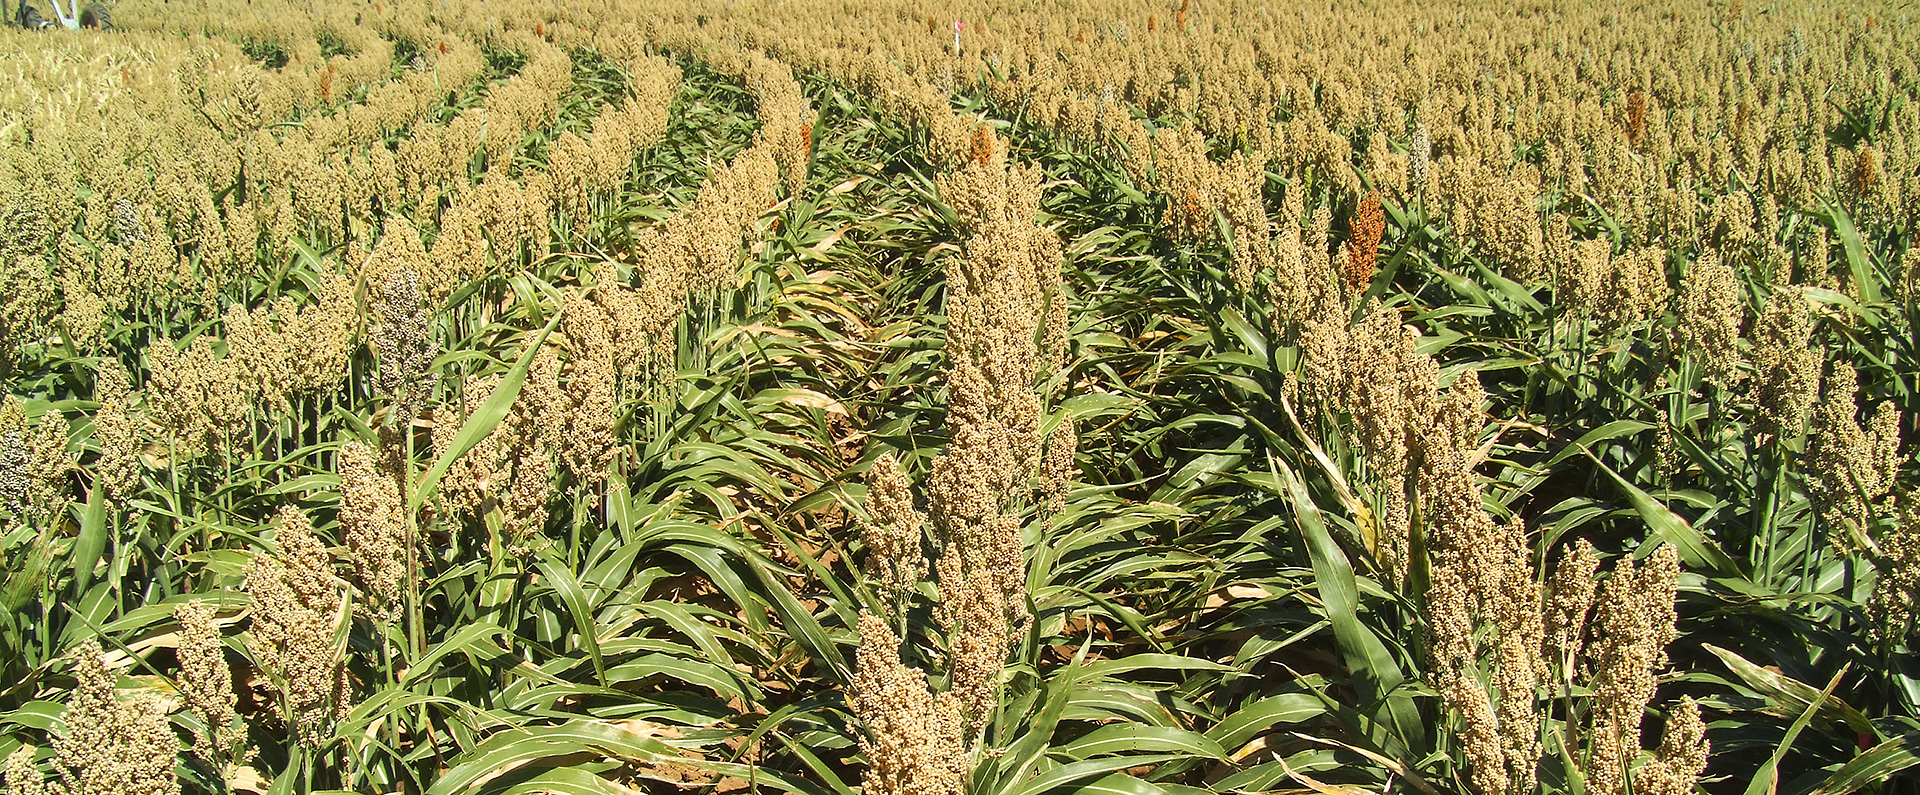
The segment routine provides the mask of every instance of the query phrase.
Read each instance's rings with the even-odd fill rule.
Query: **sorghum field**
[[[34,0],[10,4],[0,44],[0,751],[8,793],[659,793],[843,795],[1414,795],[1833,795],[1920,792],[1920,474],[1913,462],[1920,383],[1920,31],[1911,2],[1782,0],[1006,0],[298,0]]]

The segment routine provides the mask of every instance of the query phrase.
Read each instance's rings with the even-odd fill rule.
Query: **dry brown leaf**
[[[231,768],[228,772],[226,778],[226,785],[229,791],[237,793],[265,793],[270,786],[270,782],[266,779],[253,767],[249,765],[244,765]]]

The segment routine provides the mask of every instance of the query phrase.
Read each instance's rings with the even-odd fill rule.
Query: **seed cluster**
[[[593,301],[607,315],[616,369],[643,389],[671,373],[675,324],[683,315],[690,297],[707,294],[732,282],[741,258],[741,242],[767,208],[774,206],[782,183],[791,191],[803,183],[811,152],[812,109],[794,79],[791,68],[760,53],[724,46],[701,35],[668,33],[660,39],[670,50],[699,50],[710,66],[741,81],[755,98],[761,127],[753,143],[732,161],[716,168],[694,199],[676,215],[642,231],[636,244],[638,286],[629,286],[627,277],[609,263],[597,270]]]
[[[350,281],[344,274],[326,273],[314,291],[314,304],[302,307],[292,296],[281,296],[268,305],[250,311],[233,306],[225,316],[227,355],[244,382],[251,398],[267,410],[284,406],[292,395],[334,390],[346,377],[349,359],[356,344],[359,319]]]
[[[502,457],[504,432],[496,432],[483,439],[466,453],[453,461],[442,478],[439,488],[439,498],[448,511],[455,515],[472,517],[483,515],[497,487],[496,477],[504,477]],[[431,438],[436,459],[451,453],[456,436],[484,400],[491,397],[499,381],[498,376],[459,380],[459,389],[434,410]]]
[[[1716,253],[1708,251],[1684,274],[1678,296],[1677,314],[1680,319],[1677,336],[1681,351],[1700,368],[1706,380],[1725,388],[1737,387],[1746,377],[1739,345],[1742,327],[1746,320],[1746,311],[1739,281],[1728,261]]]
[[[380,288],[380,297],[373,307],[377,323],[370,332],[372,346],[379,362],[379,388],[389,399],[389,429],[407,429],[434,390],[435,374],[430,365],[438,347],[419,273],[404,265],[386,274]],[[414,240],[410,230],[403,228],[389,230],[389,238]],[[418,252],[416,239],[412,247]]]
[[[1812,309],[1800,290],[1782,287],[1770,297],[1756,324],[1753,357],[1755,400],[1761,411],[1759,418],[1762,432],[1789,439],[1797,437],[1805,428],[1818,392],[1824,350],[1812,340],[1814,320]]]
[[[1037,348],[1048,299],[1057,299],[1061,245],[1057,236],[1037,223],[1041,196],[1039,171],[1007,163],[1004,143],[984,133],[972,161],[938,181],[942,196],[956,212],[966,233],[965,254],[948,262],[947,363],[949,446],[934,463],[927,487],[938,556],[934,563],[941,596],[936,614],[950,645],[951,692],[958,698],[971,728],[984,718],[994,701],[993,688],[1019,624],[1025,620],[1026,573],[1022,524],[1017,513],[1040,463],[1042,403],[1034,387],[1045,354]]]
[[[611,365],[588,358],[584,368],[599,367],[603,383],[580,383],[575,390],[562,385],[563,363],[556,346],[544,346],[534,353],[523,385],[499,428],[453,462],[443,479],[440,493],[444,504],[459,516],[482,516],[495,509],[500,511],[503,535],[509,549],[519,554],[544,546],[549,503],[562,462],[573,467],[583,484],[603,481],[613,433],[613,416],[609,398],[594,396],[611,388]],[[457,434],[483,402],[493,399],[500,386],[499,376],[467,380],[459,398],[438,408],[432,436],[437,457],[449,455]],[[591,321],[599,331],[599,346],[605,347],[604,317]],[[575,307],[592,308],[574,296]],[[590,339],[575,325],[572,333]],[[578,358],[575,373],[582,372]]]
[[[0,784],[4,784],[7,790],[18,795],[49,795],[50,789],[39,770],[34,765],[35,748],[30,745],[23,745],[8,755],[4,770],[0,770]]]
[[[178,795],[181,785],[172,773],[179,744],[165,717],[170,708],[149,695],[121,701],[115,685],[116,674],[108,669],[96,640],[83,641],[73,652],[75,684],[65,715],[66,730],[53,740],[53,765],[59,780],[50,790],[67,795],[105,795],[110,792],[134,795]]]
[[[853,682],[854,708],[869,728],[859,743],[869,766],[863,778],[864,789],[876,795],[963,795],[970,767],[965,722],[955,693],[931,693],[925,672],[903,665],[900,654],[901,640],[883,619],[863,612],[859,623],[860,641]]]
[[[1324,206],[1307,215],[1301,190],[1288,190],[1282,205],[1277,229],[1272,238],[1272,282],[1270,293],[1276,327],[1304,347],[1327,352],[1314,367],[1333,364],[1338,359],[1330,353],[1339,344],[1347,318],[1348,303],[1340,298],[1337,273],[1341,272],[1340,264],[1329,256],[1331,210]]]
[[[1909,304],[1920,302],[1920,245],[1909,245],[1901,257],[1896,284],[1898,297]]]
[[[96,372],[95,396],[101,404],[93,419],[94,439],[100,450],[100,457],[92,464],[96,481],[114,501],[124,501],[134,496],[140,485],[142,467],[139,458],[143,445],[141,439],[141,421],[134,409],[129,375],[125,367],[114,359],[102,363]]]
[[[1594,611],[1594,635],[1590,642],[1587,664],[1590,685],[1595,692],[1587,776],[1593,791],[1603,793],[1628,793],[1626,766],[1641,751],[1642,716],[1653,697],[1657,672],[1666,664],[1665,648],[1675,639],[1674,580],[1678,573],[1678,557],[1672,547],[1663,545],[1638,568],[1629,559],[1619,562],[1600,590]],[[1700,766],[1686,772],[1687,781],[1698,775]],[[1678,749],[1692,757],[1693,748]],[[1704,761],[1704,747],[1698,757]]]
[[[560,394],[565,403],[556,419],[561,426],[555,430],[558,452],[564,467],[584,484],[604,483],[612,462],[619,408],[613,322],[608,313],[578,292],[569,292],[563,304],[564,317],[563,326],[570,354],[566,385]]]
[[[1589,619],[1598,587],[1597,575],[1601,562],[1600,556],[1590,542],[1583,538],[1565,547],[1547,582],[1545,611],[1543,616],[1544,638],[1544,658],[1551,672],[1558,672],[1564,680],[1558,684],[1566,684],[1578,669],[1578,664],[1583,658]]]
[[[161,338],[148,347],[145,358],[151,374],[146,385],[148,415],[166,435],[173,455],[189,460],[227,448],[242,437],[251,408],[240,370],[233,361],[219,354],[213,338],[201,335],[182,349],[172,340]]]
[[[1870,607],[1880,641],[1887,643],[1897,643],[1909,637],[1913,626],[1916,599],[1920,599],[1920,496],[1910,492],[1902,495],[1889,527],[1878,540],[1879,550],[1879,578],[1875,582]]]
[[[1512,173],[1490,163],[1456,156],[1442,161],[1432,178],[1434,192],[1447,203],[1451,219],[1465,238],[1514,278],[1528,282],[1538,280],[1543,273],[1544,237],[1537,200],[1541,187],[1538,177],[1524,169]]]
[[[1519,434],[1568,430],[1518,415],[1489,432],[1485,406],[1513,397],[1517,368],[1480,375],[1451,361],[1459,313],[1428,312],[1426,289],[1362,303],[1390,249],[1434,290],[1483,289],[1502,320],[1546,308],[1546,334],[1580,357],[1562,395],[1613,399],[1594,362],[1685,357],[1652,443],[1662,478],[1691,478],[1682,456],[1726,457],[1741,422],[1770,456],[1791,457],[1805,437],[1804,480],[1781,477],[1782,522],[1800,521],[1802,492],[1832,543],[1877,565],[1871,613],[1889,652],[1907,635],[1920,572],[1915,496],[1902,484],[1901,415],[1890,400],[1902,390],[1899,356],[1828,357],[1820,343],[1893,317],[1920,293],[1920,177],[1913,29],[1906,21],[1789,4],[1503,7],[1112,0],[927,9],[823,2],[658,4],[636,19],[631,2],[295,4],[292,0],[130,2],[113,33],[0,40],[0,373],[40,393],[0,402],[0,525],[39,562],[71,548],[73,498],[101,494],[120,518],[163,501],[192,523],[194,478],[241,475],[225,462],[291,460],[340,475],[336,550],[292,508],[245,570],[247,646],[300,742],[347,759],[408,730],[385,722],[359,739],[334,736],[365,625],[393,621],[415,580],[413,522],[445,521],[425,538],[458,554],[475,528],[498,529],[496,560],[547,550],[551,526],[611,517],[617,502],[556,504],[556,496],[623,489],[636,398],[673,396],[683,351],[702,352],[700,311],[740,304],[743,253],[782,267],[760,225],[828,207],[841,189],[809,184],[817,132],[840,136],[854,104],[881,109],[867,141],[899,147],[914,183],[958,220],[958,239],[943,242],[945,345],[921,350],[944,365],[945,428],[923,429],[947,444],[914,494],[921,459],[877,455],[868,469],[862,568],[880,602],[861,614],[853,704],[871,792],[961,794],[981,747],[1027,621],[1029,546],[1062,520],[1081,450],[1073,420],[1048,416],[1053,377],[1076,384],[1129,374],[1105,360],[1065,373],[1070,295],[1046,205],[1109,189],[1157,230],[1148,257],[1229,283],[1167,285],[1203,299],[1270,305],[1273,374],[1332,453],[1324,480],[1352,510],[1365,576],[1425,614],[1427,644],[1411,644],[1465,757],[1447,771],[1482,794],[1535,792],[1552,742],[1578,746],[1556,773],[1599,794],[1692,792],[1708,751],[1698,702],[1670,703],[1658,751],[1641,747],[1674,627],[1675,553],[1665,546],[1606,567],[1592,544],[1575,539],[1556,558],[1483,475]],[[118,701],[92,647],[68,717],[126,735],[56,735],[53,792],[164,789],[164,714]],[[730,99],[726,88],[681,106],[684,77],[707,89],[711,68],[752,103],[751,142],[691,196],[636,178],[635,163],[679,165],[680,141],[641,161],[641,153]],[[213,610],[195,601],[177,609],[181,694],[206,727],[195,754],[236,762],[237,704]],[[493,358],[440,346],[512,345],[514,322],[562,313],[497,430],[450,463],[434,505],[406,515],[418,459],[441,460],[503,382]],[[224,542],[159,545],[231,585]],[[9,789],[46,791],[30,751],[8,759]],[[16,363],[98,362],[90,411],[84,371],[51,378]],[[1206,345],[1154,314],[1141,340]],[[1732,409],[1696,420],[1695,375]],[[209,510],[259,510],[243,487],[222,491]],[[1109,185],[1078,184],[1093,157],[1118,163]],[[342,418],[383,438],[333,449]],[[780,498],[728,485],[714,492],[757,509]]]
[[[18,399],[10,395],[0,397],[0,508],[14,517],[36,525],[50,522],[64,510],[70,499],[67,478],[76,466],[67,449],[67,423],[59,411],[48,411],[33,421],[29,421]]]
[[[235,709],[237,702],[231,669],[227,662],[221,630],[216,623],[214,611],[202,600],[190,600],[175,608],[174,615],[180,626],[180,690],[187,707],[197,714],[205,728],[195,733],[194,753],[217,770],[235,759],[233,755],[246,738]]]
[[[1037,494],[1053,501],[1073,476],[1074,430],[1069,420],[1048,439],[1041,434],[1043,406],[1037,380],[1045,369],[1058,366],[1065,321],[1060,238],[1040,223],[1040,170],[1009,163],[1007,144],[986,125],[977,125],[956,168],[935,178],[942,199],[953,209],[964,238],[962,253],[947,262],[946,338],[949,445],[935,461],[926,485],[930,517],[917,513],[905,474],[891,454],[878,457],[868,477],[867,575],[891,595],[888,609],[902,619],[902,596],[923,575],[922,526],[932,528],[933,570],[938,599],[933,613],[946,649],[947,687],[931,691],[925,674],[899,663],[900,638],[884,619],[863,613],[854,710],[869,728],[862,745],[869,764],[863,782],[874,791],[906,793],[959,793],[973,764],[969,749],[998,699],[996,687],[1017,633],[1027,620],[1025,543],[1021,512]]]
[[[1064,417],[1049,438],[1041,467],[1041,485],[1039,491],[1043,498],[1041,507],[1043,515],[1050,516],[1057,514],[1065,507],[1067,495],[1073,481],[1079,473],[1076,457],[1079,441],[1076,423],[1071,417]]]
[[[1477,380],[1465,376],[1446,392],[1439,420],[1419,438],[1420,464],[1414,478],[1432,549],[1433,572],[1427,594],[1430,629],[1429,644],[1443,701],[1465,721],[1464,739],[1473,782],[1479,792],[1517,795],[1533,791],[1542,747],[1537,729],[1541,713],[1534,694],[1547,674],[1541,653],[1545,642],[1541,590],[1534,578],[1526,529],[1516,520],[1502,527],[1484,509],[1482,490],[1472,469],[1477,453],[1482,397]],[[1478,673],[1483,647],[1492,654],[1484,680]],[[1491,638],[1480,635],[1480,627],[1491,629]]]
[[[367,443],[355,440],[347,443],[338,453],[341,490],[339,509],[339,523],[344,533],[348,554],[358,575],[365,601],[355,606],[380,621],[391,622],[398,618],[402,604],[402,589],[409,575],[405,505],[398,478],[387,465],[388,456]]]
[[[569,400],[560,387],[560,363],[557,353],[550,349],[541,349],[530,363],[527,378],[507,420],[503,448],[510,459],[512,478],[498,497],[504,517],[504,532],[510,551],[520,554],[545,545],[544,532],[548,516],[547,502],[554,491],[554,480],[558,467],[555,450],[564,431],[565,411]]]
[[[1376,269],[1380,245],[1384,230],[1384,218],[1379,193],[1370,193],[1360,203],[1352,220],[1350,240],[1347,245],[1346,269],[1343,274],[1345,283],[1349,291],[1358,291],[1370,282]]]
[[[1398,311],[1374,301],[1354,326],[1347,327],[1344,315],[1327,316],[1307,326],[1300,343],[1306,358],[1298,381],[1310,404],[1346,428],[1354,447],[1365,454],[1367,479],[1377,498],[1378,524],[1373,550],[1384,568],[1397,582],[1405,576],[1412,506],[1410,495],[1421,494],[1422,463],[1456,446],[1477,447],[1481,394],[1477,380],[1470,374],[1460,376],[1450,388],[1441,389],[1439,367],[1431,357],[1417,352],[1418,332],[1403,323]]]
[[[915,508],[911,485],[896,458],[883,452],[873,463],[869,475],[865,507],[869,518],[862,526],[862,537],[867,549],[863,571],[870,581],[890,594],[889,605],[898,604],[900,594],[924,579],[927,565],[922,548],[927,517]]]
[[[1859,403],[1858,373],[1846,363],[1834,363],[1824,382],[1822,400],[1814,410],[1807,450],[1808,490],[1828,532],[1829,541],[1844,550],[1868,549],[1866,534],[1880,512],[1882,501],[1891,491],[1901,463],[1898,409],[1889,401],[1881,404],[1864,427],[1857,418]]]
[[[1441,393],[1433,388],[1437,369],[1412,349],[1409,331],[1392,328],[1392,312],[1375,310],[1378,320],[1356,327],[1356,336],[1381,335],[1403,346],[1361,372],[1390,372],[1394,383],[1428,385],[1418,394],[1401,391],[1372,399],[1394,433],[1383,436],[1361,425],[1359,446],[1373,460],[1401,461],[1380,467],[1405,481],[1388,480],[1389,495],[1415,495],[1431,562],[1427,591],[1428,649],[1441,699],[1462,724],[1460,734],[1472,784],[1478,792],[1518,795],[1535,791],[1543,750],[1541,691],[1582,686],[1593,692],[1590,720],[1581,732],[1589,753],[1583,769],[1594,792],[1625,793],[1627,767],[1640,754],[1641,716],[1652,700],[1656,676],[1665,663],[1665,648],[1675,637],[1674,581],[1679,567],[1674,548],[1662,544],[1642,567],[1623,559],[1596,592],[1597,554],[1584,540],[1567,548],[1551,576],[1536,576],[1529,533],[1517,518],[1503,525],[1489,515],[1477,474],[1484,394],[1470,372]],[[1705,748],[1697,733],[1689,745],[1662,751],[1644,775],[1649,782],[1691,782],[1704,766]],[[1386,498],[1383,504],[1381,554],[1395,576],[1404,578],[1405,534],[1408,530],[1405,505]],[[1370,397],[1351,383],[1336,405],[1351,407]],[[1403,410],[1419,400],[1419,412]],[[1387,380],[1377,375],[1356,382]]]
[[[1659,748],[1654,758],[1646,762],[1633,776],[1633,792],[1654,795],[1686,795],[1697,791],[1697,781],[1706,768],[1711,744],[1705,739],[1706,727],[1701,718],[1699,704],[1690,697],[1683,697],[1669,712]]]
[[[1666,250],[1650,246],[1638,246],[1617,254],[1609,241],[1602,239],[1575,241],[1565,218],[1556,218],[1546,230],[1544,241],[1544,259],[1558,289],[1556,293],[1577,316],[1591,323],[1601,334],[1606,335],[1636,327],[1648,320],[1659,317],[1666,310],[1670,294]]]
[[[330,553],[315,536],[306,515],[289,506],[278,514],[277,552],[256,557],[245,568],[244,587],[252,601],[253,613],[249,648],[255,661],[268,673],[285,706],[292,732],[305,744],[316,744],[326,736],[329,725],[345,716],[348,707],[345,670],[335,634],[346,617],[340,585],[334,575]]]

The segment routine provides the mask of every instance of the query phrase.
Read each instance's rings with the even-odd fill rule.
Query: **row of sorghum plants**
[[[106,494],[116,523],[203,472],[261,458],[261,443],[295,443],[346,395],[371,392],[370,433],[306,461],[336,480],[337,540],[291,504],[278,513],[234,583],[245,598],[183,603],[177,610],[180,702],[115,700],[111,681],[125,657],[84,648],[73,653],[81,688],[66,715],[93,728],[56,734],[52,749],[25,747],[8,759],[7,789],[25,792],[177,792],[167,713],[192,714],[192,761],[233,785],[253,775],[251,742],[280,731],[312,756],[340,745],[339,725],[378,684],[348,672],[357,665],[392,671],[422,654],[422,580],[434,576],[423,524],[504,516],[496,557],[508,560],[539,546],[557,481],[593,484],[606,479],[626,404],[615,390],[617,368],[673,329],[610,318],[637,301],[609,267],[599,288],[569,287],[556,309],[567,318],[527,359],[524,383],[499,429],[462,457],[448,455],[454,437],[501,377],[451,379],[439,363],[458,290],[545,257],[555,230],[584,229],[628,177],[637,156],[661,140],[681,91],[680,71],[631,25],[591,32],[545,20],[510,29],[474,27],[439,16],[379,22],[412,45],[439,38],[373,86],[335,82],[345,67],[321,71],[320,105],[281,108],[249,129],[228,129],[214,107],[182,126],[240,158],[200,176],[146,173],[100,229],[148,242],[156,260],[185,269],[173,282],[143,274],[102,282],[97,261],[66,280],[131,302],[95,308],[91,328],[74,321],[78,292],[26,294],[40,316],[9,315],[7,350],[33,372],[55,348],[101,353],[94,377],[93,445],[74,448],[65,411],[6,397],[0,441],[7,551],[26,538],[38,552],[70,531],[69,507],[94,489]],[[811,112],[789,72],[762,57],[742,55],[727,65],[756,100],[762,137],[671,223],[657,263],[641,263],[636,278],[670,278],[681,286],[641,312],[680,314],[691,291],[730,283],[746,237],[781,185],[804,179]],[[56,273],[97,250],[86,213],[115,208],[76,171],[33,174],[76,146],[124,146],[80,133],[8,141],[7,162],[36,183],[5,183],[28,227],[9,227],[8,262]],[[222,243],[262,266],[310,243],[295,265],[312,280],[292,289],[207,285],[209,234],[170,221],[191,217],[210,225],[254,215],[245,202],[273,202],[280,227]],[[612,100],[571,121],[558,117],[581,51],[606,60],[624,78]],[[300,67],[263,65],[240,55],[194,61],[156,44],[158,67],[247,74],[252,86],[305,79]],[[416,449],[453,460],[430,511],[418,511]],[[127,147],[118,174],[159,167],[170,151]],[[119,122],[157,132],[196,109],[190,104]],[[190,309],[215,325],[181,322],[166,286],[192,287]],[[78,187],[62,217],[32,212],[48,191]],[[204,85],[131,102],[217,103]],[[341,46],[399,54],[406,49],[369,31]],[[159,214],[167,190],[206,211],[197,216]],[[463,51],[474,56],[467,72],[420,70]],[[228,670],[226,645],[244,648],[252,683]],[[342,647],[350,627],[369,627],[380,642],[369,648]],[[356,116],[363,107],[423,96],[405,113],[382,105],[372,122]],[[564,120],[572,126],[543,148],[522,141]],[[222,32],[230,37],[293,35],[292,29]],[[123,337],[142,312],[158,329]],[[113,52],[112,41],[59,42]],[[421,76],[450,90],[407,88]],[[236,269],[221,285],[264,275]],[[265,697],[265,712],[235,703]],[[480,62],[519,60],[508,72]],[[127,291],[128,278],[157,289]]]
[[[1038,391],[1043,375],[1061,363],[1066,318],[1058,236],[1038,223],[1041,191],[1039,170],[1009,161],[1005,142],[984,125],[977,127],[970,160],[939,178],[940,195],[960,218],[963,248],[947,262],[946,335],[947,447],[933,462],[924,486],[927,514],[918,511],[912,487],[896,456],[877,457],[868,477],[865,569],[877,603],[863,613],[851,702],[868,729],[860,744],[869,764],[863,778],[869,792],[962,794],[975,763],[1008,737],[988,738],[985,728],[1001,700],[1001,671],[1028,625],[1027,522],[1045,523],[1073,473],[1074,430],[1071,420],[1044,434],[1046,396]],[[908,613],[918,601],[931,596],[938,630],[933,653],[923,655],[908,628]]]

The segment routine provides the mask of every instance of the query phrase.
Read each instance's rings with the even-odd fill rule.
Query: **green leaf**
[[[302,769],[303,757],[306,752],[305,746],[295,746],[290,752],[286,767],[280,774],[275,777],[267,791],[268,795],[291,795],[299,778]]]
[[[432,647],[417,661],[408,666],[403,683],[410,686],[428,677],[435,672],[435,664],[444,657],[457,652],[464,653],[477,661],[499,660],[510,656],[505,648],[491,640],[495,636],[511,637],[506,630],[490,622],[476,621],[464,626],[450,637]],[[561,681],[527,663],[521,662],[513,670],[543,681],[556,682]]]
[[[1656,427],[1649,423],[1633,420],[1616,420],[1589,431],[1548,460],[1544,466],[1551,467],[1576,454],[1589,451],[1596,444],[1624,436],[1631,436]]]
[[[1213,759],[1224,759],[1226,755],[1220,744],[1201,734],[1178,728],[1123,724],[1116,724],[1097,729],[1059,748],[1062,752],[1079,759],[1115,754],[1135,754],[1145,752],[1176,752]]]
[[[1012,789],[1006,795],[1039,795],[1053,789],[1082,781],[1086,779],[1124,769],[1149,766],[1184,758],[1182,754],[1153,754],[1149,755],[1132,755],[1075,762],[1054,768]]]
[[[1105,723],[1116,717],[1143,724],[1169,726],[1178,724],[1168,708],[1156,699],[1157,690],[1125,685],[1086,685],[1075,689],[1067,703],[1061,719]]]
[[[1223,327],[1234,335],[1245,349],[1255,355],[1263,365],[1268,353],[1268,339],[1235,309],[1228,308],[1221,311],[1217,319]]]
[[[10,723],[42,732],[52,732],[57,724],[62,725],[62,718],[66,708],[64,704],[48,701],[30,701],[17,708],[5,713],[0,713],[0,723]]]
[[[477,791],[488,781],[510,772],[546,760],[583,755],[649,762],[681,758],[673,749],[656,739],[641,736],[609,724],[596,721],[582,720],[559,725],[510,730],[494,736],[460,757],[448,771],[427,790],[428,795],[446,795]]]
[[[1882,301],[1879,281],[1873,271],[1872,264],[1866,251],[1860,234],[1847,213],[1835,206],[1826,203],[1823,208],[1832,222],[1837,237],[1841,243],[1862,303],[1870,305]]]
[[[51,531],[42,531],[30,534],[30,539],[25,545],[24,560],[12,564],[4,574],[4,585],[0,585],[0,609],[12,613],[17,610],[29,600],[45,595],[47,583],[47,573],[56,563],[55,546],[51,539]],[[26,532],[27,528],[22,527],[20,532]]]
[[[1659,539],[1673,545],[1687,566],[1697,571],[1704,570],[1718,576],[1737,576],[1740,571],[1738,565],[1720,549],[1717,544],[1637,486],[1620,475],[1588,450],[1587,456],[1626,493],[1635,510]]]
[[[1207,734],[1221,746],[1230,750],[1243,744],[1270,727],[1281,723],[1297,723],[1312,719],[1325,713],[1326,709],[1320,698],[1308,693],[1283,693],[1258,700],[1236,711],[1219,722]]]
[[[1755,773],[1745,791],[1745,795],[1776,795],[1779,780],[1779,767],[1800,732],[1805,729],[1820,707],[1825,705],[1845,675],[1848,666],[1843,666],[1831,679],[1829,683],[1792,723],[1775,748],[1768,765]]]
[[[606,676],[610,685],[643,679],[655,675],[663,675],[694,686],[710,690],[723,698],[737,698],[747,702],[758,698],[733,670],[713,663],[656,653],[644,656],[613,668]]]
[[[554,589],[571,619],[581,643],[588,652],[596,675],[601,682],[606,682],[606,669],[597,635],[595,617],[588,605],[585,593],[571,571],[543,554],[536,564],[545,584]]]
[[[1001,755],[996,773],[1004,783],[1016,781],[1044,758],[1055,731],[1076,691],[1080,690],[1079,675],[1085,655],[1091,644],[1091,637],[1082,642],[1070,664],[1058,669],[1042,683],[1040,711],[1026,726],[1022,727]]]
[[[516,362],[503,376],[491,395],[480,404],[456,434],[449,448],[426,471],[410,496],[407,507],[409,514],[416,513],[437,491],[438,483],[452,465],[488,437],[506,418],[524,383],[528,370],[547,337],[558,325],[564,314],[564,310],[556,310],[547,324],[526,347]]]
[[[816,617],[805,608],[771,569],[767,562],[755,554],[748,562],[763,586],[762,594],[771,598],[771,607],[780,618],[784,629],[813,655],[815,663],[834,673],[842,683],[851,682],[851,674],[840,652]]]
[[[511,786],[500,791],[500,795],[618,795],[631,795],[634,789],[618,785],[588,770],[569,767],[562,767],[542,771],[536,775],[519,779]]]
[[[851,789],[834,770],[830,767],[810,748],[796,739],[783,733],[777,733],[776,737],[788,751],[800,758],[803,764],[814,773],[814,778],[827,784],[834,795],[854,795]]]
[[[1091,795],[1167,795],[1168,790],[1158,785],[1130,775],[1122,774],[1113,774],[1071,790],[1078,793],[1087,793]]]
[[[638,605],[640,612],[657,617],[693,641],[713,662],[728,665],[733,663],[732,657],[721,644],[713,626],[701,620],[686,606],[678,603],[655,600]]]
[[[1819,704],[1817,714],[1843,723],[1852,731],[1874,737],[1879,736],[1872,723],[1864,714],[1842,700],[1828,695],[1824,696],[1812,686],[1755,664],[1736,653],[1709,643],[1702,643],[1702,647],[1722,660],[1739,679],[1775,703],[1782,714],[1789,714]]]
[[[1881,743],[1844,764],[1809,795],[1847,795],[1869,785],[1887,782],[1893,774],[1920,764],[1920,732],[1910,732]]]
[[[1283,460],[1271,459],[1287,487],[1297,524],[1305,537],[1319,594],[1346,667],[1358,679],[1357,688],[1366,707],[1374,710],[1385,706],[1387,717],[1398,736],[1389,739],[1408,748],[1421,747],[1425,728],[1411,699],[1393,694],[1407,679],[1380,638],[1360,620],[1357,578],[1345,553],[1328,530],[1321,513],[1296,473]]]
[[[74,593],[84,593],[92,581],[95,569],[102,560],[110,532],[106,518],[104,489],[97,483],[89,490],[88,499],[80,514],[79,530],[72,547],[72,568],[75,586]]]
[[[1099,677],[1110,677],[1144,669],[1167,670],[1203,670],[1224,672],[1235,670],[1230,666],[1206,660],[1176,654],[1138,653],[1119,658],[1099,661],[1083,666],[1077,675],[1082,679],[1091,679]]]

